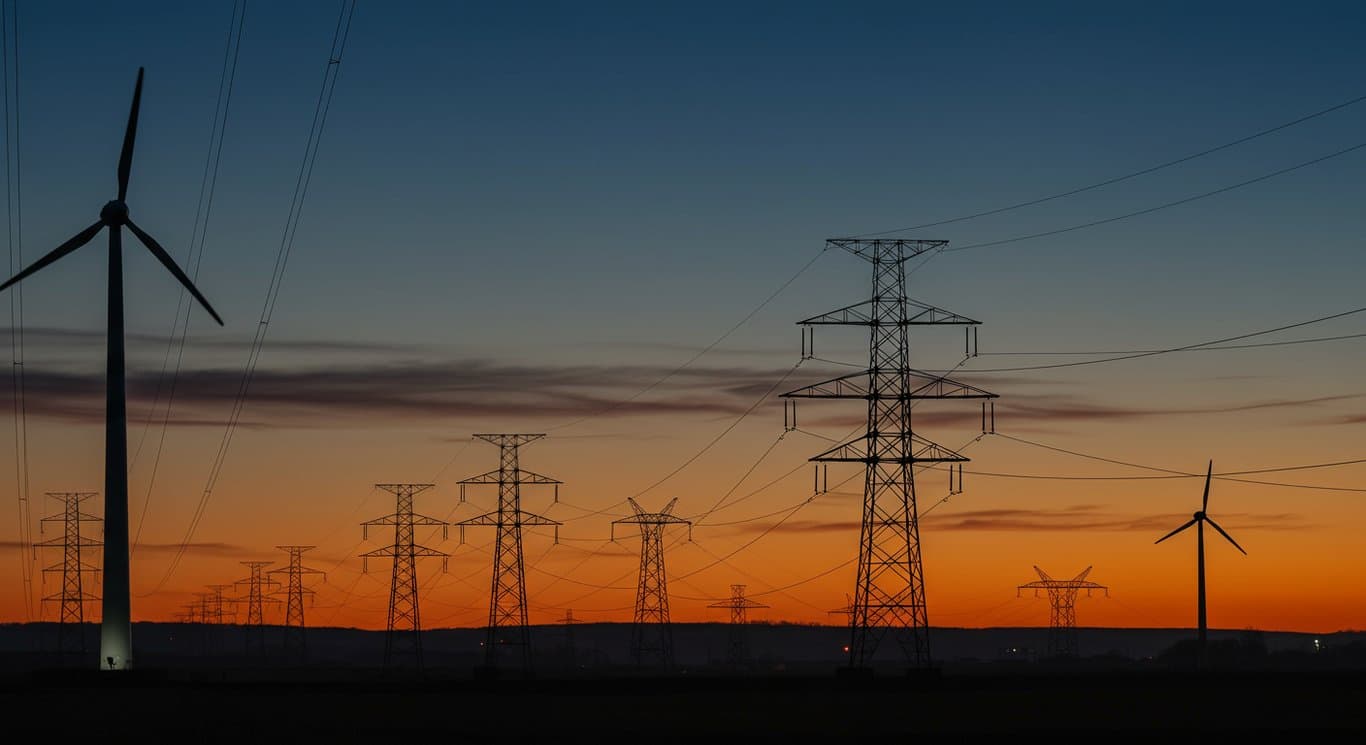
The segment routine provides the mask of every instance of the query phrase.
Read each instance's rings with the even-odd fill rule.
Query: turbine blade
[[[1221,527],[1214,521],[1207,516],[1205,517],[1206,521],[1222,535],[1236,548],[1245,555],[1248,553]]]
[[[128,183],[130,175],[143,80],[144,69],[140,67],[138,71],[137,79],[118,167],[118,201],[125,201]]]
[[[1202,511],[1207,510],[1208,501],[1209,497],[1210,483],[1212,475],[1212,460],[1210,460],[1207,472],[1207,478],[1205,483],[1204,492],[1202,500]]]
[[[20,281],[86,244],[104,227],[104,222],[101,220],[82,231],[20,272],[0,286],[1,291]]]
[[[222,320],[209,303],[174,261],[172,257],[150,236],[130,220],[125,224],[150,251],[196,299],[220,326],[224,325]]]
[[[1193,518],[1186,523],[1155,541],[1155,544],[1160,543],[1173,536],[1194,525],[1197,521]]]

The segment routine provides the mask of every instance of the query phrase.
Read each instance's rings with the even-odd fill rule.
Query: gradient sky
[[[783,435],[781,402],[761,396],[854,369],[800,358],[797,320],[867,298],[867,264],[830,250],[714,350],[655,385],[733,327],[821,251],[824,240],[943,220],[1073,189],[1197,152],[1366,94],[1366,11],[1358,3],[512,3],[360,2],[288,268],[241,424],[183,562],[166,576],[207,480],[266,295],[337,18],[337,3],[249,3],[199,285],[228,323],[215,329],[196,311],[166,439],[152,405],[179,290],[140,249],[127,257],[133,527],[147,510],[133,562],[134,619],[167,619],[206,585],[245,577],[239,560],[284,558],[276,544],[317,544],[307,563],[326,572],[309,623],[384,627],[388,567],[361,573],[362,521],[393,510],[377,482],[436,483],[416,500],[419,512],[458,521],[494,505],[487,490],[460,504],[457,480],[497,467],[495,448],[468,440],[473,432],[549,432],[522,454],[527,468],[562,479],[561,503],[529,489],[523,507],[565,521],[558,546],[541,530],[526,538],[531,619],[630,620],[638,542],[606,540],[627,496],[698,519],[692,538],[671,531],[668,565],[676,621],[726,620],[707,605],[739,582],[770,607],[753,618],[827,623],[852,589],[861,474],[832,466],[832,492],[811,500],[810,457],[860,425],[858,402],[803,402],[800,431]],[[998,392],[997,431],[1014,438],[1178,471],[1239,470],[1363,458],[1362,340],[1164,355],[1086,367],[1001,373],[979,371],[1088,358],[990,355],[994,352],[1158,349],[1240,334],[1360,307],[1365,149],[1219,196],[1086,230],[941,255],[911,275],[911,296],[982,321],[980,351],[956,375]],[[233,3],[19,3],[23,258],[32,260],[89,223],[113,193],[115,162],[137,66],[148,70],[129,202],[135,219],[183,261],[188,250]],[[1193,626],[1195,537],[1152,542],[1187,519],[1199,500],[1200,478],[1137,481],[1018,478],[974,473],[948,502],[946,475],[928,471],[918,487],[928,601],[933,626],[1046,625],[1047,600],[1015,596],[1037,565],[1058,577],[1091,571],[1112,592],[1078,602],[1081,625]],[[1366,626],[1366,557],[1358,550],[1366,493],[1215,481],[1210,510],[1250,553],[1210,543],[1210,626],[1327,632]],[[104,251],[92,245],[24,283],[30,492],[35,520],[49,491],[99,490],[102,480]],[[1366,129],[1366,102],[1180,166],[1032,208],[901,234],[971,245],[1114,217],[1217,189],[1359,144]],[[492,534],[472,528],[465,543],[422,536],[451,555],[449,574],[423,563],[425,626],[480,625],[486,616]],[[1060,476],[1153,475],[992,436],[970,445],[968,472]],[[0,480],[3,620],[25,619],[15,479]],[[979,434],[976,405],[934,401],[917,411],[918,433],[954,448]],[[957,330],[929,330],[913,339],[916,367],[949,369],[963,359]],[[1265,475],[1265,480],[1366,490],[1366,465]],[[866,362],[866,334],[827,327],[816,336],[821,358]],[[1363,315],[1252,341],[1362,333]],[[12,410],[0,432],[5,474],[14,474]]]

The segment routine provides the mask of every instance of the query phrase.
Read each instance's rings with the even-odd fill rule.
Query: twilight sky
[[[457,480],[497,467],[497,451],[472,432],[548,432],[522,452],[527,468],[562,479],[561,502],[529,489],[523,507],[565,522],[558,546],[540,529],[526,537],[531,618],[630,619],[638,545],[628,530],[607,541],[629,495],[655,510],[674,495],[696,529],[672,533],[668,562],[675,620],[725,620],[709,603],[740,582],[771,608],[753,617],[827,623],[852,589],[861,473],[832,466],[830,492],[811,500],[810,457],[861,425],[859,402],[802,402],[799,431],[783,434],[780,392],[855,368],[800,357],[797,320],[867,299],[868,265],[836,250],[819,255],[826,237],[878,233],[1008,206],[1114,178],[1245,137],[1366,94],[1366,11],[1355,3],[769,3],[360,3],[356,12],[297,233],[245,409],[184,558],[167,574],[210,476],[275,265],[337,17],[336,2],[248,3],[199,281],[227,326],[195,311],[164,439],[165,398],[153,409],[179,292],[141,249],[127,251],[132,521],[135,619],[166,619],[206,586],[246,576],[238,560],[284,558],[276,544],[317,544],[307,563],[327,572],[309,622],[384,627],[388,567],[361,573],[362,521],[393,511],[375,482],[432,482],[417,510],[442,519],[469,519],[494,505],[487,490],[460,504]],[[1015,597],[1036,564],[1057,577],[1091,571],[1112,593],[1078,603],[1080,625],[1183,626],[1194,624],[1194,536],[1152,544],[1198,506],[1200,479],[1019,478],[1162,475],[1045,449],[1033,443],[1182,472],[1237,471],[1364,458],[1363,339],[1161,355],[1088,366],[989,372],[1097,358],[1002,353],[1172,348],[1307,320],[1362,306],[1363,149],[1215,196],[1091,228],[937,255],[910,277],[910,296],[983,321],[978,355],[954,375],[997,392],[997,432],[968,446],[966,491],[946,501],[947,475],[927,471],[919,482],[928,606],[932,625],[1046,625],[1047,600]],[[24,264],[90,223],[113,192],[116,157],[137,66],[147,73],[129,206],[136,221],[186,262],[234,3],[20,3],[19,123]],[[1366,521],[1366,464],[1245,477],[1324,490],[1216,480],[1209,511],[1250,553],[1210,543],[1210,626],[1327,632],[1366,622],[1359,526]],[[51,511],[43,492],[97,490],[102,483],[104,260],[102,239],[23,284],[32,518]],[[1042,205],[895,235],[949,240],[951,248],[1043,233],[1161,206],[1329,155],[1366,142],[1366,100],[1204,158]],[[487,609],[491,531],[471,528],[466,541],[423,538],[452,555],[448,575],[424,562],[424,625],[481,625]],[[25,619],[16,479],[0,480],[1,620]],[[974,403],[932,402],[917,410],[917,434],[956,448],[980,434]],[[939,371],[963,362],[957,330],[929,330],[913,338],[913,365]],[[866,363],[867,337],[854,329],[820,329],[815,343],[824,361]],[[1363,313],[1248,341],[1280,341],[1364,333]],[[13,410],[0,430],[3,473],[15,474]]]

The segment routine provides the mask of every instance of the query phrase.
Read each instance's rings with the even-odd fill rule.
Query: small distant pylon
[[[81,536],[81,522],[97,522],[102,519],[80,510],[81,503],[97,495],[97,492],[51,492],[46,495],[62,502],[62,513],[41,518],[40,533],[48,522],[62,522],[63,536],[34,544],[34,554],[40,548],[63,548],[63,560],[59,563],[42,569],[43,577],[50,573],[61,572],[61,591],[42,598],[43,602],[56,602],[60,608],[57,652],[64,658],[68,656],[82,657],[87,651],[86,636],[84,629],[84,601],[98,599],[95,595],[84,592],[83,575],[88,572],[99,572],[98,568],[83,560],[82,549],[101,546],[102,542]]]
[[[571,670],[577,668],[575,637],[574,630],[574,625],[579,622],[574,616],[572,609],[566,609],[565,615],[559,620],[564,629],[566,654],[568,666]]]
[[[230,584],[213,584],[207,586],[211,592],[208,596],[208,609],[209,623],[216,625],[223,625],[228,623],[229,611],[231,600],[225,595],[225,591],[234,587]]]
[[[416,559],[420,557],[441,557],[444,572],[447,565],[448,554],[413,542],[415,526],[440,526],[445,538],[448,524],[444,521],[415,513],[413,509],[413,495],[431,488],[433,484],[377,484],[375,486],[396,496],[395,513],[362,523],[364,537],[368,538],[368,529],[373,526],[392,526],[395,530],[393,544],[361,554],[366,571],[369,558],[389,557],[393,559],[384,659],[385,668],[410,665],[419,671],[423,668],[418,582]]]
[[[210,636],[211,632],[210,619],[210,602],[211,594],[206,592],[195,593],[196,600],[190,605],[190,613],[192,622],[198,624],[198,635],[200,654],[207,657],[210,650]]]
[[[520,647],[522,670],[531,671],[531,645],[528,617],[522,533],[523,526],[553,526],[557,543],[559,522],[521,509],[520,490],[523,485],[553,485],[557,502],[560,481],[520,468],[519,451],[521,446],[542,438],[546,434],[475,434],[474,437],[498,446],[500,451],[499,468],[461,481],[461,502],[467,486],[496,484],[499,490],[497,510],[458,523],[462,544],[466,526],[494,526],[496,535],[485,651],[485,667],[491,671],[498,669],[500,648],[510,646]]]
[[[728,600],[711,603],[708,608],[730,608],[730,623],[728,633],[728,651],[727,660],[732,667],[743,668],[749,661],[745,628],[748,622],[748,610],[770,607],[768,605],[745,598],[746,584],[731,584],[731,596]]]
[[[207,643],[212,653],[224,653],[223,640],[224,630],[222,626],[229,623],[231,600],[224,592],[233,588],[233,584],[213,584],[207,586],[210,592],[206,596],[204,612],[206,625],[205,629],[208,636]]]
[[[303,600],[305,595],[314,596],[314,591],[303,586],[303,576],[308,575],[321,575],[326,582],[326,574],[322,571],[307,567],[302,564],[302,556],[305,551],[312,550],[315,546],[290,545],[275,547],[288,553],[289,559],[286,566],[270,570],[269,575],[282,574],[286,576],[285,586],[286,596],[286,615],[283,644],[285,661],[294,664],[301,664],[307,661],[306,625]]]
[[[633,498],[627,498],[634,515],[612,521],[611,541],[615,541],[615,529],[618,524],[633,524],[639,526],[641,541],[640,566],[631,645],[632,658],[637,667],[644,667],[648,658],[666,670],[674,666],[673,644],[664,558],[663,534],[667,525],[684,524],[689,526],[690,540],[692,521],[670,514],[678,499],[673,499],[659,512],[652,513],[644,511]]]
[[[273,590],[281,585],[262,570],[274,562],[266,561],[241,561],[249,570],[249,576],[238,580],[235,584],[248,586],[246,599],[238,598],[235,602],[245,601],[247,605],[245,644],[247,653],[265,657],[265,628],[263,607],[267,603],[280,603],[279,599],[272,596]]]
[[[1108,597],[1108,587],[1085,579],[1091,570],[1090,565],[1072,580],[1055,580],[1038,567],[1033,567],[1041,579],[1017,586],[1017,597],[1022,589],[1034,589],[1036,597],[1040,589],[1047,591],[1051,606],[1050,627],[1048,643],[1049,656],[1057,658],[1075,658],[1078,654],[1078,646],[1075,610],[1075,601],[1079,591],[1085,589],[1089,597],[1093,590],[1104,590]]]

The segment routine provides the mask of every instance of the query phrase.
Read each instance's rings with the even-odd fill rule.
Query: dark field
[[[890,675],[856,680],[835,676],[745,677],[631,677],[533,680],[403,679],[352,671],[346,679],[284,680],[246,675],[230,680],[144,670],[119,681],[95,672],[10,678],[0,695],[10,722],[22,722],[52,733],[120,734],[119,740],[140,734],[155,742],[403,742],[433,735],[447,742],[763,741],[840,742],[896,736],[928,735],[933,742],[1031,734],[1053,737],[1183,737],[1199,730],[1250,734],[1255,742],[1275,733],[1295,733],[1293,742],[1318,741],[1317,735],[1366,735],[1366,674],[1359,672],[1129,673],[1113,672],[1042,673],[986,671],[915,678]]]
[[[626,625],[585,625],[578,633],[572,667],[554,628],[538,628],[535,677],[479,675],[478,630],[446,630],[424,635],[426,673],[386,672],[380,664],[383,633],[310,629],[311,665],[291,667],[244,656],[237,628],[221,628],[216,645],[197,628],[151,624],[138,633],[146,652],[139,669],[119,675],[51,666],[51,656],[32,652],[31,638],[0,634],[0,699],[12,734],[87,742],[107,734],[114,742],[241,743],[278,742],[582,742],[887,742],[1038,741],[1191,740],[1208,733],[1210,742],[1283,740],[1287,742],[1360,741],[1366,734],[1366,648],[1357,632],[1318,638],[1322,652],[1307,652],[1313,635],[1236,632],[1214,634],[1210,670],[1195,671],[1187,630],[1083,630],[1082,640],[1095,654],[1063,663],[1020,654],[1045,639],[1046,629],[935,630],[945,661],[914,676],[891,664],[868,676],[841,675],[838,649],[845,632],[838,628],[755,626],[751,638],[755,661],[740,673],[720,659],[725,625],[678,625],[679,666],[669,675],[643,673],[626,663]]]

